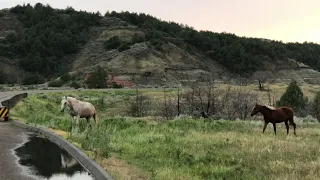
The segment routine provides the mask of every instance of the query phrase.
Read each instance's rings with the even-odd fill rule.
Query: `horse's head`
[[[251,113],[251,116],[253,116],[260,112],[261,109],[261,105],[260,105],[256,103],[254,108],[253,109]]]
[[[66,107],[69,106],[69,103],[66,96],[64,96],[61,101],[61,110],[60,108],[61,112],[63,112]]]

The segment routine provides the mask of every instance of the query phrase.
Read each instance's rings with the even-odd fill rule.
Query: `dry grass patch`
[[[114,156],[113,156],[109,158],[101,158],[97,159],[97,162],[115,179],[122,180],[131,180],[135,179],[144,180],[151,179],[151,175],[150,172],[143,171],[140,169],[136,167],[132,166],[128,164],[124,161],[119,159]]]
[[[48,128],[48,130],[52,132],[53,133],[54,133],[63,138],[67,139],[69,135],[69,133],[65,131],[60,130],[58,129]]]

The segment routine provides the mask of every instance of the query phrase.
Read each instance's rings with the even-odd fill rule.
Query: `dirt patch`
[[[104,158],[96,161],[116,179],[123,180],[139,179],[143,180],[150,179],[151,175],[151,173],[145,172],[140,169],[129,165],[125,162],[113,156],[107,159]]]
[[[49,128],[50,131],[64,138],[67,138],[68,136],[68,132],[66,132],[61,130]]]

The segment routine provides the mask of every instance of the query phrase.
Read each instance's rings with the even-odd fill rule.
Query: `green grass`
[[[132,167],[136,167],[150,174],[150,179],[193,179],[277,179],[320,179],[319,145],[320,125],[313,123],[298,123],[297,136],[293,136],[292,127],[289,136],[285,136],[285,128],[283,124],[277,125],[278,135],[274,136],[272,125],[268,126],[266,133],[262,134],[263,122],[255,121],[215,121],[184,118],[167,121],[156,121],[118,116],[109,112],[120,112],[124,110],[127,100],[134,96],[134,90],[114,90],[103,92],[72,92],[68,93],[92,102],[97,106],[102,93],[108,101],[103,108],[99,106],[100,118],[100,124],[91,131],[87,131],[73,136],[68,140],[79,143],[85,152],[99,152],[101,158],[116,157],[124,161]],[[11,115],[17,117],[22,121],[65,131],[71,131],[71,117],[65,113],[60,113],[60,100],[63,93],[51,93],[43,95],[32,95],[22,101],[11,111]],[[116,174],[121,174],[121,170],[117,172],[112,172],[115,177],[121,177]],[[83,122],[80,130],[84,130],[85,125]]]

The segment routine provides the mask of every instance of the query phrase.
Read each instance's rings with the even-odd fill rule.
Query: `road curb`
[[[19,122],[15,120],[11,120],[10,123],[21,128],[27,129],[34,132],[41,134],[67,151],[83,166],[93,175],[96,180],[113,180],[112,176],[111,176],[98,164],[90,158],[83,152],[75,146],[66,140],[55,134],[41,127],[37,127],[29,125]]]

